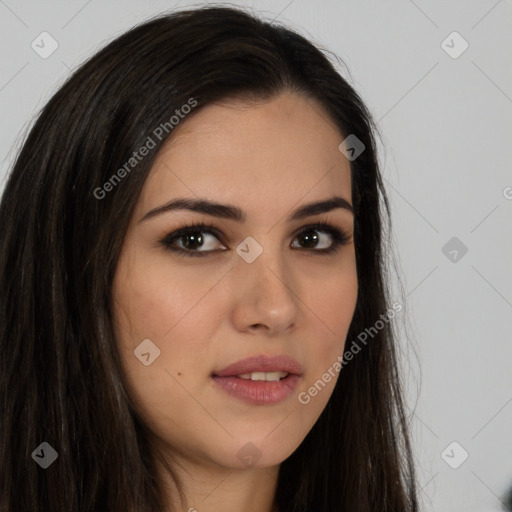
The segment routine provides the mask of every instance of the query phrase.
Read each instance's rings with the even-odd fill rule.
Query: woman
[[[300,35],[239,10],[225,7],[205,7],[159,16],[131,29],[101,50],[78,69],[45,106],[25,142],[7,182],[0,207],[1,254],[0,258],[1,428],[0,508],[5,511],[269,511],[417,511],[414,473],[395,352],[391,320],[402,304],[391,305],[386,281],[381,206],[390,214],[378,167],[371,117],[358,95],[320,51]]]

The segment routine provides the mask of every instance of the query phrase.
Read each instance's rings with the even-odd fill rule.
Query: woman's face
[[[334,206],[303,211],[305,206],[339,197],[352,204],[349,160],[337,148],[344,139],[317,103],[292,93],[284,93],[258,106],[232,102],[210,105],[180,123],[159,154],[143,188],[122,248],[113,286],[117,339],[130,395],[140,415],[156,440],[178,459],[228,468],[277,466],[296,449],[317,420],[331,395],[339,373],[332,371],[343,352],[347,332],[354,313],[358,288],[353,237],[354,218],[350,208]],[[178,199],[211,202],[222,206],[208,208],[209,213],[185,209],[157,209]],[[173,231],[198,223],[212,226],[213,234],[198,227],[173,239]],[[346,232],[348,241],[337,246],[330,229]],[[255,357],[248,365],[229,369],[234,362]],[[308,227],[315,223],[327,223],[330,227]],[[290,357],[300,366],[288,366]]]

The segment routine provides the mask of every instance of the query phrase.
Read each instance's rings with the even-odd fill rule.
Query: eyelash
[[[172,246],[173,243],[188,234],[198,232],[212,234],[222,243],[222,236],[219,230],[214,227],[213,224],[197,223],[185,226],[167,235],[158,242],[166,248],[166,249],[183,256],[199,257],[203,257],[215,252],[222,252],[225,250],[197,251],[183,249],[179,247]],[[337,228],[332,225],[325,222],[319,222],[304,227],[296,236],[297,237],[309,231],[324,231],[332,236],[332,243],[330,247],[326,249],[310,249],[311,251],[325,255],[333,253],[339,250],[340,246],[347,244],[350,240],[350,236],[344,231]],[[309,250],[305,248],[301,250]]]

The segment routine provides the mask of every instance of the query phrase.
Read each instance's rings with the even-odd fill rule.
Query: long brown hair
[[[125,389],[113,331],[111,284],[127,225],[157,151],[173,131],[165,132],[149,155],[134,166],[102,199],[97,192],[145,143],[149,135],[192,97],[197,101],[194,112],[217,100],[233,98],[264,101],[288,89],[318,100],[344,136],[354,134],[366,148],[351,164],[355,228],[354,237],[359,287],[358,302],[346,341],[354,340],[391,307],[385,269],[384,217],[389,219],[389,208],[378,165],[373,121],[361,99],[326,56],[324,52],[293,31],[236,8],[207,6],[157,16],[129,30],[86,61],[66,82],[40,112],[10,172],[0,206],[0,459],[0,508],[5,512],[100,512],[163,512],[164,506],[144,430]],[[281,464],[276,499],[281,512],[414,512],[418,509],[413,465],[392,327],[388,322],[342,371],[326,409],[296,451]],[[45,441],[58,453],[57,461],[44,470],[34,461],[32,452]]]

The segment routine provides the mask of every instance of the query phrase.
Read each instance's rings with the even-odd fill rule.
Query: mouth
[[[231,376],[233,377],[237,377],[241,379],[255,381],[262,381],[271,382],[280,381],[286,378],[291,373],[284,371],[272,371],[270,372],[257,371],[236,375]]]
[[[220,370],[214,371],[212,375],[219,377],[238,376],[245,379],[258,380],[268,380],[275,381],[285,377],[284,373],[296,375],[301,375],[303,371],[302,366],[293,358],[284,354],[270,357],[263,355],[252,356],[235,362]]]
[[[285,355],[270,357],[260,355],[244,359],[232,364],[221,370],[212,373],[211,378],[217,388],[237,399],[253,405],[269,405],[283,401],[291,395],[302,378],[302,366],[294,359]]]

